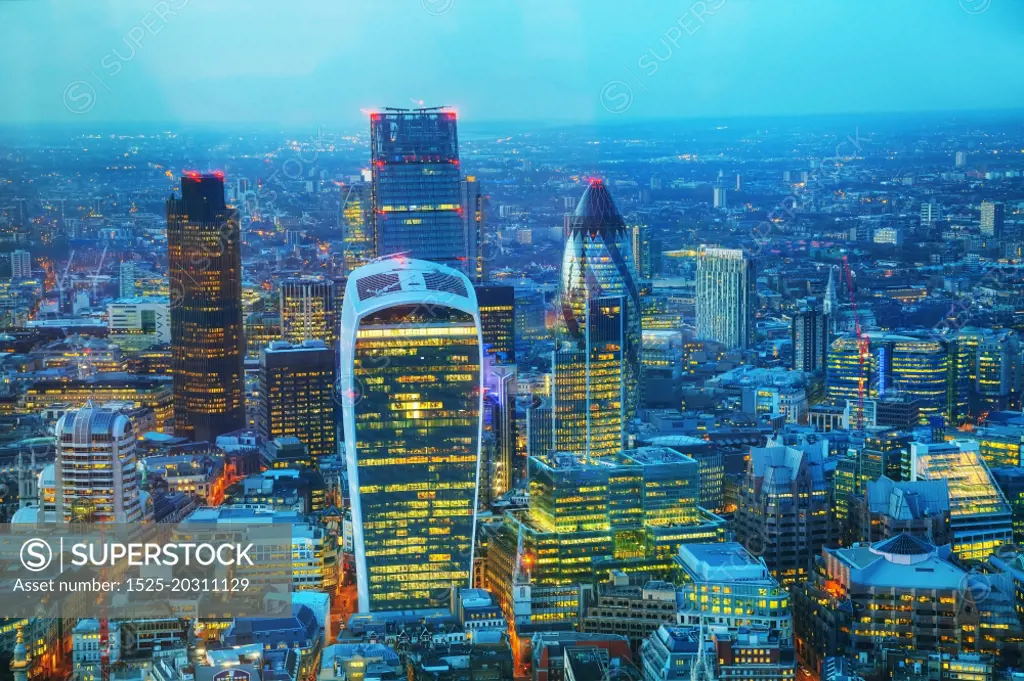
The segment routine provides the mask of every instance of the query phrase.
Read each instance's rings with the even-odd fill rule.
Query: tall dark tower
[[[243,327],[242,323],[240,233],[237,211],[225,205],[223,174],[188,173],[181,180],[181,197],[173,195],[167,201],[172,364],[176,434],[190,437],[197,441],[212,441],[220,434],[243,428],[246,423],[243,382]]]
[[[470,269],[468,236],[464,212],[455,113],[441,108],[409,110],[389,109],[371,116],[372,194],[374,251],[377,258],[402,252],[412,258],[439,262],[466,272]]]

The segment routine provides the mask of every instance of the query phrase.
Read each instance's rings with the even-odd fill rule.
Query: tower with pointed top
[[[591,180],[570,220],[563,259],[559,297],[559,346],[555,354],[554,409],[555,413],[554,450],[588,453],[599,457],[622,450],[625,426],[635,413],[641,368],[640,357],[641,333],[639,291],[632,248],[632,236],[602,181]]]

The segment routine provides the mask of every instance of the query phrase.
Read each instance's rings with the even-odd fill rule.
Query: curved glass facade
[[[639,392],[641,333],[641,312],[631,235],[602,181],[592,179],[570,221],[562,262],[559,323],[563,341],[556,356],[556,375],[573,376],[581,390],[563,389],[561,405],[556,395],[556,410],[562,423],[556,425],[555,449],[601,455],[599,448],[578,447],[578,441],[591,441],[591,433],[612,427],[619,436],[608,446],[608,454],[622,450],[621,435],[624,424],[635,414]],[[595,393],[608,393],[608,362],[621,363],[621,376],[614,376],[620,387],[614,400],[602,399],[607,405],[594,404]],[[601,329],[593,329],[594,320],[617,317],[620,331],[609,338],[609,323],[601,322]],[[559,441],[557,430],[582,432],[580,436]],[[578,419],[577,429],[565,419]],[[578,404],[568,404],[565,399],[574,399]]]
[[[446,605],[452,585],[469,586],[471,574],[481,431],[481,335],[476,301],[467,278],[451,269],[420,261],[394,259],[356,270],[349,282],[343,315],[341,376],[345,437],[352,505],[360,611],[408,610]]]

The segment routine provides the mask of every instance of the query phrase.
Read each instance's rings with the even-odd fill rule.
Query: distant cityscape
[[[4,599],[27,565],[18,527],[201,527],[205,537],[260,526],[287,526],[292,549],[256,566],[291,579],[284,611],[249,617],[218,615],[218,593],[174,594],[153,618],[93,616],[104,597],[41,595],[34,616],[0,610],[0,678],[150,681],[615,681],[1021,681],[1024,677],[1024,128],[1012,114],[942,114],[675,122],[563,127],[475,124],[449,107],[375,108],[359,130],[150,130],[91,133],[42,128],[5,135],[0,148],[0,508]]]

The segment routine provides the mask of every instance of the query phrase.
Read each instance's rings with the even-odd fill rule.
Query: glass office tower
[[[483,404],[482,341],[478,305],[472,285],[463,273],[434,263],[398,257],[379,260],[355,271],[348,280],[342,315],[340,384],[352,511],[360,612],[422,608],[444,605],[452,585],[470,585],[474,540]]]
[[[336,299],[335,282],[321,276],[306,276],[285,279],[280,285],[279,293],[281,328],[281,335],[288,343],[299,344],[308,340],[323,340],[328,347],[333,348],[337,340],[338,320],[335,303]]]
[[[628,397],[623,342],[626,333],[626,303],[623,296],[587,299],[584,310],[584,341],[579,344],[569,342],[553,353],[554,379],[552,389],[554,420],[552,448],[557,452],[571,452],[599,457],[616,455],[623,449]]]
[[[334,457],[337,451],[335,404],[335,351],[321,340],[315,339],[296,344],[285,341],[273,341],[260,352],[259,386],[260,395],[257,424],[259,433],[266,443],[284,437],[295,437],[305,446],[311,463],[316,466],[323,457]]]
[[[637,405],[640,374],[641,318],[640,300],[631,235],[602,181],[595,179],[590,182],[570,220],[562,263],[560,297],[560,325],[562,340],[556,360],[571,360],[575,354],[581,361],[570,368],[564,367],[555,371],[586,373],[578,379],[590,385],[604,382],[605,376],[597,377],[588,374],[595,367],[593,358],[586,360],[598,345],[614,346],[621,366],[622,390],[622,423],[632,418]],[[607,324],[597,337],[588,337],[588,322],[601,308],[590,304],[599,299],[616,301],[613,305],[621,310],[621,336],[609,338]],[[587,451],[582,448],[563,451]]]
[[[456,116],[454,112],[436,108],[410,110],[390,109],[371,115],[372,193],[374,245],[377,257],[401,253],[409,257],[440,262],[462,270],[468,267],[468,249],[457,139]]]
[[[215,441],[215,436],[245,427],[243,368],[242,280],[238,213],[225,204],[223,174],[190,173],[181,178],[181,197],[173,196],[166,202],[171,302],[171,344],[175,423],[175,435],[190,437],[196,441]]]
[[[340,223],[344,248],[345,273],[347,273],[367,263],[372,259],[374,251],[372,202],[371,189],[372,185],[369,180],[340,186]],[[364,176],[372,176],[368,171],[364,171]]]

